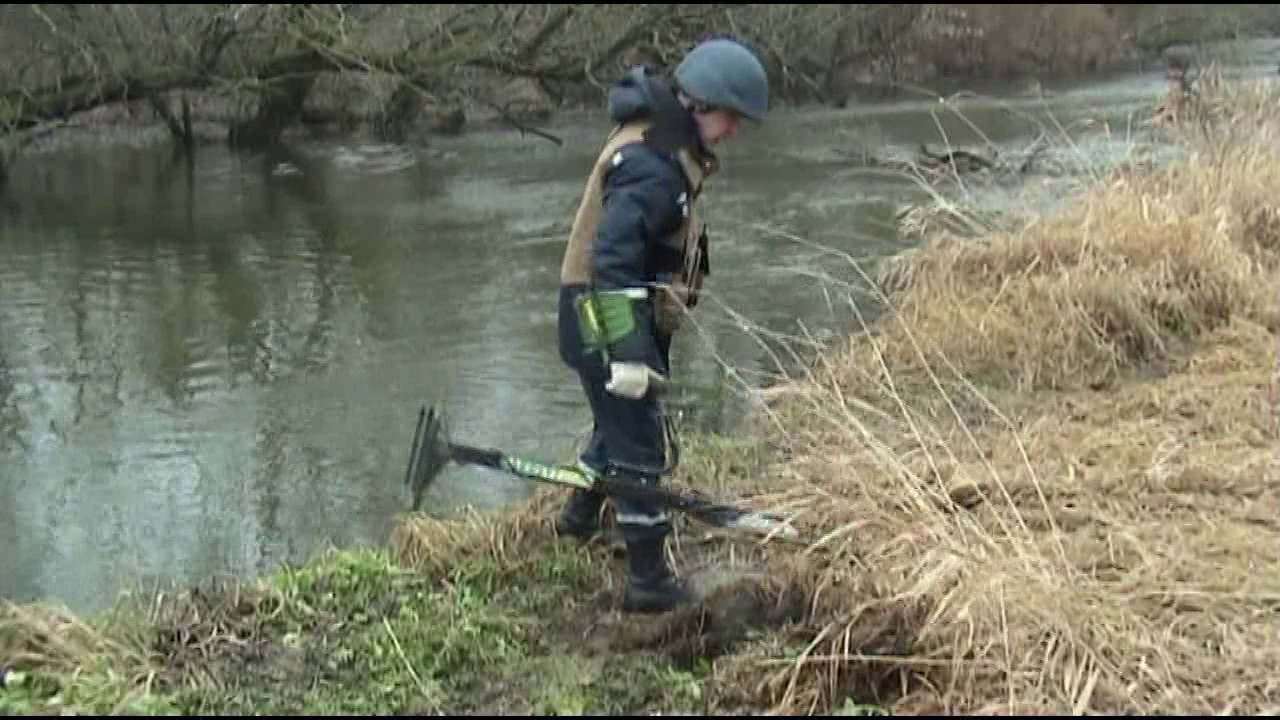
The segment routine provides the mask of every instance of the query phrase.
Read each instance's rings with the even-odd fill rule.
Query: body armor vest
[[[660,283],[654,286],[655,318],[660,333],[672,334],[679,326],[682,314],[697,303],[697,295],[708,268],[707,254],[708,250],[704,229],[701,192],[703,181],[715,168],[701,166],[688,150],[681,149],[677,153],[688,188],[685,198],[686,213],[675,237],[668,240],[672,246],[681,248],[680,270],[672,275],[669,283]],[[625,145],[644,141],[650,122],[629,123],[614,130],[597,156],[575,215],[561,267],[561,285],[591,285],[592,248],[602,207],[604,176],[615,153]]]

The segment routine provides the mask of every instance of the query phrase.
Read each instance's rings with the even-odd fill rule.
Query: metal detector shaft
[[[586,489],[593,489],[612,497],[619,497],[644,502],[655,502],[665,507],[686,513],[708,524],[720,527],[758,531],[766,534],[774,532],[792,538],[797,536],[795,529],[768,515],[740,509],[727,504],[717,503],[661,487],[650,487],[627,481],[604,477],[593,480],[570,468],[553,466],[509,455],[499,450],[479,448],[450,443],[450,455],[454,462],[498,469],[531,480]]]
[[[569,467],[550,465],[510,455],[500,450],[475,447],[452,442],[446,438],[440,417],[433,408],[420,414],[406,482],[415,488],[415,509],[423,491],[448,462],[484,467],[505,472],[525,479],[576,488],[593,489],[609,496],[656,503],[664,507],[682,512],[713,526],[772,534],[793,539],[798,537],[797,531],[778,518],[660,487],[652,487],[613,478],[591,478]]]

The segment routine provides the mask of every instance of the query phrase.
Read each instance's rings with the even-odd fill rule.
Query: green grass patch
[[[463,583],[434,581],[398,567],[382,552],[361,550],[333,554],[316,564],[279,573],[270,584],[281,596],[280,612],[268,621],[253,658],[231,658],[218,681],[181,690],[183,710],[192,713],[247,713],[359,714],[419,711],[438,708],[446,701],[451,684],[455,679],[526,655],[528,621],[493,606],[485,588]]]
[[[676,669],[656,651],[612,653],[608,641],[591,641],[589,622],[609,602],[610,553],[551,538],[527,555],[506,564],[486,555],[466,557],[442,576],[429,576],[397,564],[387,550],[362,549],[328,552],[305,566],[283,569],[257,582],[205,582],[179,596],[127,602],[110,617],[129,616],[129,625],[87,622],[77,630],[87,638],[78,657],[33,652],[12,665],[0,697],[0,714],[264,715],[397,714],[480,712],[555,714],[634,712],[677,707],[697,709],[701,682],[695,673]],[[49,607],[16,607],[0,638],[0,648],[38,647],[61,615]]]

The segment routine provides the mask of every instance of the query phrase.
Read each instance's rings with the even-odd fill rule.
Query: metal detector
[[[703,522],[717,527],[748,530],[763,534],[795,539],[799,536],[797,531],[778,516],[745,510],[727,504],[717,503],[688,493],[611,478],[592,478],[572,467],[550,465],[510,455],[500,450],[468,446],[453,442],[448,438],[441,412],[424,406],[419,413],[405,481],[413,496],[413,511],[419,510],[426,491],[450,462],[478,466],[508,473],[520,478],[567,487],[594,490],[608,496],[655,503],[667,508],[683,512]]]

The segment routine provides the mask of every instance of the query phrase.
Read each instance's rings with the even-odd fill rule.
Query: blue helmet
[[[765,69],[754,53],[740,43],[723,38],[704,42],[693,49],[678,65],[674,74],[677,84],[686,94],[707,105],[733,111],[757,122],[762,122],[768,108],[768,81]]]

